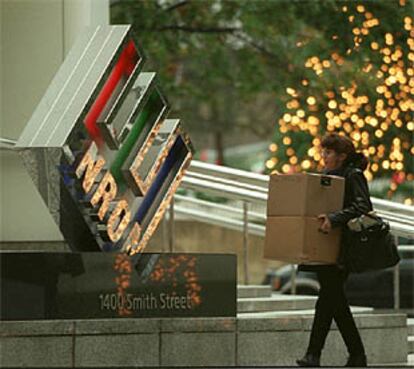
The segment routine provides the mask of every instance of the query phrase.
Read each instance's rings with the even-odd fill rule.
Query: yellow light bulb
[[[266,164],[267,169],[271,169],[275,166],[272,160],[267,160],[265,166]]]
[[[357,10],[359,13],[363,13],[365,11],[365,7],[363,5],[359,5],[357,6]]]
[[[392,45],[394,41],[393,39],[393,35],[391,33],[387,33],[385,36],[385,41],[387,45]]]
[[[290,122],[292,118],[292,117],[289,113],[285,113],[283,116],[283,120],[286,122]]]
[[[309,116],[308,121],[309,124],[315,126],[319,124],[319,119],[317,117],[313,116]]]
[[[277,144],[273,143],[269,145],[269,150],[272,152],[276,152],[278,148]]]
[[[290,170],[290,165],[286,164],[285,163],[282,167],[282,171],[285,173],[288,173]]]
[[[302,161],[301,165],[303,169],[307,170],[308,169],[311,167],[311,163],[310,161],[306,159],[307,160]]]
[[[322,63],[322,64],[324,68],[328,68],[332,65],[331,64],[329,60],[324,60]]]
[[[350,136],[356,141],[359,141],[361,138],[361,136],[359,132],[352,132],[354,133]]]
[[[294,154],[295,152],[293,148],[289,148],[286,150],[286,154],[289,156],[295,155]]]
[[[295,95],[295,90],[292,88],[288,87],[287,89],[286,87],[286,91],[289,95],[293,95],[291,96]]]
[[[337,102],[334,100],[330,100],[328,104],[328,107],[331,109],[336,109],[337,107]]]

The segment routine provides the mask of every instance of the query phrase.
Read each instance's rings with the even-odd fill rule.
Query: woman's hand
[[[332,225],[327,215],[325,214],[320,214],[317,219],[321,221],[321,225],[319,229],[321,232],[326,234],[330,232],[332,229]]]

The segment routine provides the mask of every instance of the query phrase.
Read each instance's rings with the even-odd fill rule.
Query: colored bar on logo
[[[135,216],[135,220],[145,228],[144,223],[147,215],[153,207],[157,208],[163,197],[161,191],[162,187],[166,187],[167,179],[170,173],[174,173],[174,177],[189,152],[182,138],[178,136],[163,165],[162,166],[153,183],[146,194]],[[168,183],[169,186],[171,183]]]
[[[149,187],[155,179],[156,175],[167,157],[180,132],[180,128],[179,120],[165,120],[158,131],[154,130],[152,131],[150,139],[147,141],[142,150],[142,155],[137,155],[128,170],[129,174],[132,176],[139,188],[142,188],[142,193],[146,193]]]
[[[134,79],[131,76],[137,69],[140,59],[134,42],[131,39],[124,47],[117,61],[101,91],[87,114],[84,121],[88,132],[92,139],[98,142],[102,142],[102,136],[98,126],[96,123],[99,116],[114,101],[120,96],[128,81]]]
[[[142,151],[143,147],[149,138],[153,129],[158,129],[165,117],[168,111],[167,103],[156,87],[150,93],[148,100],[141,109],[134,122],[131,127],[126,127],[121,134],[120,140],[122,144],[113,161],[110,170],[121,189],[123,185],[128,184],[136,195],[143,195],[142,189],[137,186],[131,174],[126,173],[126,182],[125,179],[125,174],[134,160]]]

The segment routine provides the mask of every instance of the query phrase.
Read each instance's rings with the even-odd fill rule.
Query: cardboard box
[[[267,216],[316,216],[320,214],[335,211],[343,207],[344,180],[342,177],[308,173],[290,175],[280,174],[270,175],[267,208]]]
[[[264,258],[278,260],[298,264],[335,264],[339,253],[340,237],[340,229],[335,229],[328,234],[324,234],[319,231],[320,222],[315,217],[268,217],[266,223],[266,231],[264,251]]]
[[[269,183],[269,194],[267,206],[267,216],[265,240],[264,257],[291,263],[312,264],[335,264],[339,253],[341,233],[339,229],[334,229],[328,234],[324,234],[319,231],[320,222],[317,218],[318,215],[342,209],[343,203],[345,181],[342,177],[305,173],[290,175],[271,175]]]

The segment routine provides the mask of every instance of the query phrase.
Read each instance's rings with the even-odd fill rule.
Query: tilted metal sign
[[[157,86],[155,73],[141,72],[144,59],[130,26],[100,26],[86,31],[73,47],[53,80],[18,141],[25,164],[41,195],[71,248],[78,251],[123,251],[132,254],[142,251],[159,223],[191,160],[194,151],[188,137],[181,129],[179,120],[166,118],[169,108],[168,102]]]

